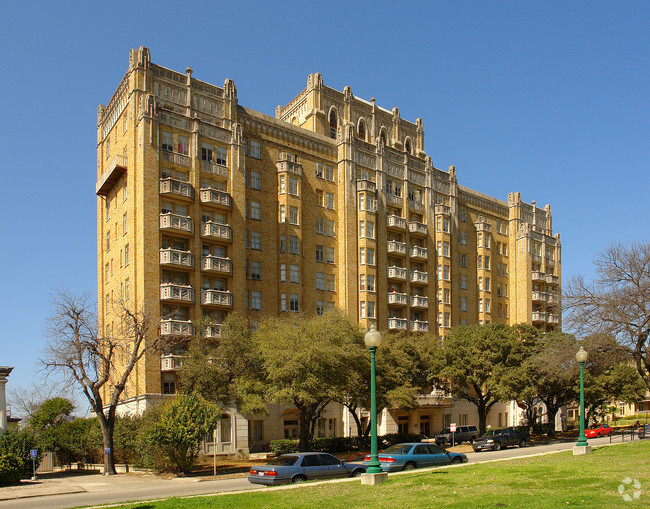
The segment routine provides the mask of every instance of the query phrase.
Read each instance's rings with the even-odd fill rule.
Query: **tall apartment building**
[[[144,309],[160,326],[161,336],[189,336],[196,318],[207,317],[212,324],[206,333],[219,337],[221,320],[232,310],[246,315],[253,323],[268,315],[298,312],[312,315],[339,307],[363,327],[373,326],[382,331],[430,332],[442,340],[453,325],[498,321],[510,324],[527,322],[549,331],[560,325],[560,237],[552,232],[551,208],[525,203],[515,191],[503,201],[459,185],[454,166],[445,171],[435,168],[425,150],[423,122],[402,120],[398,108],[388,110],[354,95],[348,86],[341,92],[325,86],[320,74],[310,74],[305,89],[286,106],[277,106],[274,118],[240,106],[234,82],[226,78],[222,88],[196,79],[188,66],[184,74],[153,64],[147,47],[130,51],[128,70],[109,104],[98,108],[97,151],[97,186],[99,326],[109,334],[116,325],[111,303],[120,296]],[[174,392],[180,349],[179,345],[160,356],[148,356],[136,370],[126,390],[125,406],[134,411],[151,399]]]

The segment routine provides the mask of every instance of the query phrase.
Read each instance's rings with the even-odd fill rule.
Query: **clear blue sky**
[[[0,40],[3,48],[2,137],[7,143],[2,160],[2,268],[0,364],[16,366],[8,386],[27,385],[37,378],[35,361],[44,345],[43,333],[51,289],[61,284],[73,290],[96,292],[96,208],[95,185],[97,105],[107,103],[127,69],[129,48],[149,46],[153,62],[182,72],[190,64],[195,77],[221,86],[225,78],[235,79],[240,104],[270,115],[304,88],[308,73],[321,72],[326,84],[340,90],[349,84],[354,94],[387,108],[398,107],[403,118],[424,120],[426,150],[438,168],[456,165],[460,184],[505,200],[509,191],[520,191],[525,202],[551,203],[555,230],[562,235],[564,279],[578,272],[590,274],[593,255],[612,241],[648,239],[650,110],[648,96],[650,77],[650,2],[448,2],[165,2],[21,2],[4,2],[0,26]]]

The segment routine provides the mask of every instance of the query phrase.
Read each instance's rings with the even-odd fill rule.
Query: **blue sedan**
[[[384,472],[392,472],[406,470],[411,470],[415,468],[441,466],[455,464],[465,463],[469,460],[464,454],[449,452],[434,444],[418,443],[401,443],[389,447],[377,455],[382,469]],[[364,461],[364,465],[368,466],[370,460],[370,456],[365,456]]]
[[[343,462],[331,454],[310,452],[306,453],[285,454],[275,458],[265,465],[251,467],[248,478],[249,482],[257,484],[272,485],[295,483],[316,479],[330,479],[348,477],[356,477],[365,472],[366,466],[362,464]]]

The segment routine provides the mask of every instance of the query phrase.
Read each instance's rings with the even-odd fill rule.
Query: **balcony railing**
[[[550,285],[555,285],[559,284],[559,277],[554,275],[548,275],[547,273],[546,278],[546,283]]]
[[[407,225],[406,220],[405,218],[398,216],[392,215],[387,217],[387,227],[396,229],[400,229],[405,230]]]
[[[391,254],[395,254],[406,255],[407,251],[407,247],[406,243],[392,240],[388,242],[387,251]]]
[[[201,290],[201,304],[206,305],[217,306],[231,308],[233,307],[233,297],[230,291],[224,291],[211,289]]]
[[[407,293],[388,292],[388,305],[395,305],[406,306],[408,303]]]
[[[159,250],[159,261],[161,265],[170,265],[183,268],[194,268],[194,259],[193,254],[189,251],[180,250],[169,248]]]
[[[230,209],[232,206],[232,200],[231,196],[227,192],[216,189],[210,188],[204,188],[200,190],[200,199],[201,203],[206,204],[217,206]]]
[[[301,164],[294,162],[285,160],[281,160],[276,162],[276,166],[278,173],[285,172],[293,173],[298,176],[302,176],[303,170]]]
[[[398,207],[402,207],[403,205],[403,198],[392,194],[387,193],[385,196],[386,198],[386,202],[390,204]]]
[[[409,225],[409,231],[411,234],[418,235],[426,236],[428,232],[427,225],[423,223],[421,223],[414,221],[410,221],[408,227]]]
[[[544,282],[545,280],[545,273],[544,273],[537,271],[533,271],[531,276],[533,281],[540,281]]]
[[[417,321],[411,321],[411,331],[416,332],[428,332],[428,321],[419,321],[415,320]]]
[[[201,270],[208,272],[212,272],[226,274],[232,274],[232,261],[228,258],[217,257],[211,255],[201,256]]]
[[[178,180],[171,178],[164,178],[159,180],[159,190],[160,194],[172,194],[176,196],[187,198],[193,200],[195,195],[194,187],[188,182]]]
[[[450,207],[446,206],[442,204],[436,204],[434,208],[434,211],[435,215],[450,215],[451,211]]]
[[[357,180],[357,191],[361,191],[374,192],[376,191],[376,184],[373,182],[369,180],[363,179],[359,179],[361,180]]]
[[[201,222],[201,228],[200,233],[201,237],[206,237],[221,240],[232,241],[232,230],[230,226],[209,221],[211,222]]]
[[[183,356],[177,355],[161,355],[161,371],[166,372],[175,371],[181,368],[183,364]]]
[[[541,263],[542,259],[541,255],[533,254],[531,254],[531,259],[533,263]]]
[[[220,339],[221,337],[222,329],[221,324],[209,324],[204,327],[203,332],[203,337],[210,339]]]
[[[422,284],[428,284],[428,274],[427,272],[417,271],[411,271],[410,279],[411,283]]]
[[[408,199],[409,209],[418,213],[424,213],[424,205],[421,203]]]
[[[542,322],[546,322],[547,316],[548,315],[544,312],[534,311],[532,313],[532,322],[538,322],[536,323]]]
[[[213,175],[220,178],[227,179],[229,176],[229,170],[227,166],[221,165],[207,161],[201,161],[201,170],[205,172]]]
[[[534,291],[532,291],[532,300],[538,302],[547,302],[548,300],[548,294],[544,292]]]
[[[490,232],[491,230],[491,224],[488,223],[484,221],[482,221],[475,224],[475,226],[477,231],[483,231]]]
[[[194,302],[195,300],[195,293],[193,288],[188,285],[173,283],[160,283],[160,301]]]
[[[411,307],[420,308],[428,308],[428,297],[420,296],[411,296],[410,301],[410,303]]]
[[[160,229],[171,230],[184,233],[193,234],[194,230],[193,225],[193,220],[188,216],[183,216],[171,213],[160,213]]]
[[[407,270],[406,268],[398,267],[393,266],[388,268],[388,277],[389,279],[393,279],[406,280],[407,278]]]
[[[189,156],[184,155],[169,151],[165,150],[161,150],[160,154],[160,158],[164,161],[187,168],[191,168],[191,160]]]
[[[402,318],[389,318],[388,323],[388,329],[391,330],[407,330],[408,324],[407,320]]]
[[[559,316],[555,314],[550,313],[548,314],[547,315],[547,323],[554,325],[557,325],[559,322]]]
[[[194,335],[194,329],[192,321],[185,321],[168,319],[164,319],[160,321],[160,332],[161,336],[173,336],[190,337]]]
[[[556,304],[560,302],[559,296],[553,293],[549,293],[548,295],[548,299],[547,300],[548,304]]]
[[[426,260],[428,255],[428,249],[426,248],[421,247],[417,246],[411,246],[410,251],[410,257],[415,259],[419,259]]]
[[[555,265],[555,259],[545,258],[545,263],[547,267],[554,267]]]

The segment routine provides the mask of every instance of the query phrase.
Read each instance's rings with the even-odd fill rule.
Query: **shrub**
[[[379,448],[385,448],[395,444],[407,442],[420,442],[420,436],[416,434],[403,434],[393,433],[391,434],[387,434],[379,437]]]
[[[274,454],[276,455],[299,452],[299,440],[282,439],[277,440],[272,440],[270,443],[270,447]]]
[[[332,437],[330,438],[317,438],[313,440],[313,450],[320,452],[328,452],[333,454],[347,452],[353,450],[353,441],[352,437]]]
[[[23,461],[18,455],[11,453],[2,453],[0,456],[0,486],[7,486],[19,484],[25,467]]]
[[[18,429],[16,428],[10,428],[0,434],[0,455],[5,454],[11,454],[15,455],[22,460],[23,467],[25,473],[31,472],[32,461],[30,457],[30,449],[37,449],[37,439],[33,431],[29,428]],[[39,456],[36,460],[36,466],[38,466],[41,455],[39,450]]]

